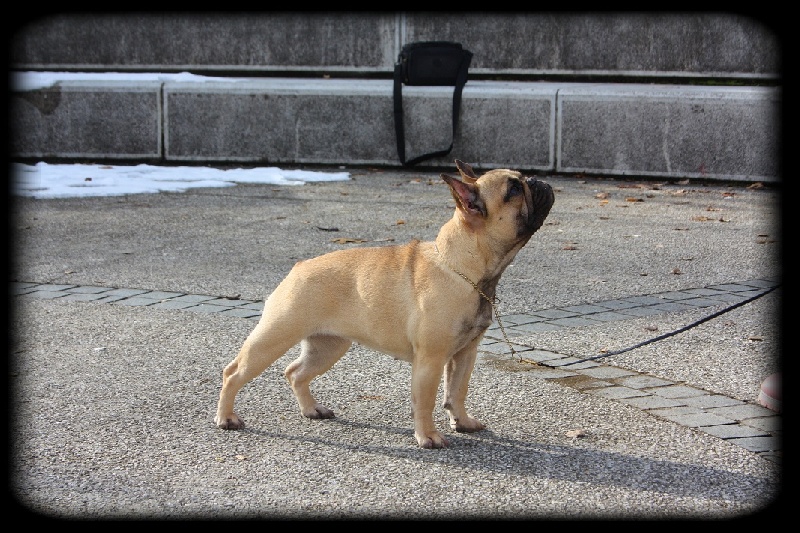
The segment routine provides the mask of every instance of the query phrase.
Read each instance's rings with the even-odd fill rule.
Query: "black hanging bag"
[[[400,52],[394,73],[394,114],[398,156],[401,163],[405,166],[412,166],[424,160],[447,155],[451,152],[457,128],[462,91],[467,80],[469,67],[473,54],[458,43],[443,41],[407,43]],[[402,88],[403,84],[411,86],[454,86],[452,113],[452,137],[450,145],[447,149],[424,154],[406,161],[402,98]]]

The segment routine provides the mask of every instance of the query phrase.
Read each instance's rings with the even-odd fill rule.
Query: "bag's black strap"
[[[447,149],[436,151],[421,155],[406,161],[402,98],[402,66],[399,62],[395,67],[393,95],[394,95],[394,117],[398,157],[403,166],[413,166],[424,160],[447,155],[452,151],[453,145],[457,130],[462,92],[467,80],[469,67],[472,54],[465,50],[455,84],[452,105],[452,132],[451,143]]]

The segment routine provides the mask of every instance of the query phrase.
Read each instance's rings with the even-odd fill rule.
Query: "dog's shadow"
[[[696,497],[740,501],[751,501],[757,496],[777,492],[772,480],[700,465],[644,458],[615,452],[589,450],[574,446],[545,444],[500,436],[488,429],[472,434],[446,433],[451,445],[446,449],[428,450],[417,447],[411,429],[359,422],[336,417],[325,422],[343,425],[354,430],[368,430],[393,434],[403,445],[382,445],[351,443],[315,436],[290,435],[252,428],[243,431],[273,439],[280,439],[316,444],[395,458],[412,459],[423,463],[455,465],[494,473],[511,471],[516,475],[617,487],[635,491],[650,491],[686,497]]]

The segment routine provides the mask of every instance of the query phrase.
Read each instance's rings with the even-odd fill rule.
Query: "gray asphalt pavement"
[[[782,499],[781,416],[756,403],[761,380],[780,369],[780,194],[771,187],[543,176],[555,189],[556,201],[548,220],[508,269],[498,288],[499,310],[506,333],[526,361],[513,358],[497,325],[490,330],[473,374],[468,405],[488,429],[473,435],[450,432],[444,409],[435,416],[452,445],[445,450],[419,450],[414,439],[410,411],[410,366],[357,345],[312,387],[321,401],[337,412],[334,420],[303,419],[281,372],[298,353],[297,346],[240,392],[236,408],[249,425],[241,432],[220,430],[212,423],[223,371],[255,324],[259,303],[298,260],[345,247],[393,245],[414,238],[430,240],[455,209],[452,197],[437,172],[349,169],[353,180],[295,186],[251,185],[115,197],[50,200],[15,199],[13,220],[15,271],[12,279],[10,491],[21,511],[43,518],[116,519],[744,519],[775,511]],[[686,331],[594,362],[563,367],[564,362],[626,348],[681,328],[771,288],[767,294]]]

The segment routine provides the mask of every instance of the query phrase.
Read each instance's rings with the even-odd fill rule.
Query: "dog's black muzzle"
[[[547,183],[532,177],[525,177],[526,191],[526,200],[528,207],[527,231],[531,234],[535,232],[542,226],[554,203],[554,193],[551,186]]]

